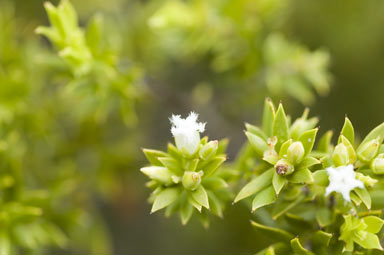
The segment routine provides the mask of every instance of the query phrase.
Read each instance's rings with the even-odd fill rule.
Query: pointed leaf
[[[299,141],[303,144],[305,152],[305,156],[309,154],[312,150],[316,137],[317,131],[318,133],[318,128],[315,128],[315,129],[304,131],[299,138]]]
[[[178,197],[180,194],[180,189],[178,188],[167,188],[165,189],[156,195],[152,208],[151,213],[153,213],[159,210],[160,210],[174,202]]]
[[[352,191],[355,192],[365,205],[366,205],[367,209],[371,209],[371,198],[369,193],[366,188],[360,189],[362,188],[357,188]]]
[[[180,216],[182,224],[182,225],[186,225],[189,221],[191,218],[193,214],[193,206],[187,202],[185,202],[181,208],[180,212]]]
[[[210,190],[215,190],[224,189],[228,187],[228,185],[222,178],[216,177],[209,177],[207,178],[203,178],[202,183],[204,187]]]
[[[204,173],[205,177],[207,177],[213,175],[220,166],[225,162],[226,158],[227,157],[218,156],[213,159],[206,165],[203,168]]]
[[[331,143],[332,135],[333,137],[333,132],[331,131],[327,131],[321,138],[319,141],[317,148],[318,151],[326,153],[329,151]]]
[[[269,148],[265,140],[264,140],[260,137],[256,135],[249,132],[245,132],[246,135],[250,143],[258,155],[261,156],[265,153],[264,152],[268,150]]]
[[[278,174],[277,174],[275,170],[274,173],[272,181],[273,186],[276,193],[277,196],[286,183],[286,179]]]
[[[167,153],[163,152],[163,151],[147,149],[143,149],[142,148],[143,152],[150,163],[155,166],[162,166],[162,163],[157,159],[160,157],[166,157],[167,155]]]
[[[365,144],[376,138],[381,137],[381,142],[384,137],[384,123],[382,123],[371,131],[364,139],[359,146],[357,150],[357,151],[363,147],[364,147]]]
[[[258,193],[253,200],[252,205],[252,212],[255,212],[258,208],[271,204],[276,201],[277,198],[276,195],[274,188],[271,186],[263,190]]]
[[[374,234],[378,233],[381,229],[383,225],[384,221],[380,218],[375,216],[366,216],[368,217],[364,217],[363,220],[367,226],[367,227],[366,231],[370,232]]]
[[[274,106],[271,100],[272,99],[267,98],[265,101],[264,107],[262,124],[264,133],[268,136],[266,137],[271,137],[272,135],[272,129],[273,121],[275,118],[275,111]]]
[[[177,175],[182,175],[183,171],[182,167],[181,166],[180,162],[173,158],[169,157],[159,157],[158,160],[168,169]]]
[[[271,168],[259,176],[254,179],[243,187],[236,197],[234,201],[234,203],[235,203],[247,197],[252,195],[270,185],[272,180],[273,173],[275,172],[273,168]]]
[[[283,108],[282,104],[280,104],[276,113],[272,128],[272,135],[277,137],[278,141],[276,145],[276,149],[279,150],[282,143],[289,139],[288,131],[289,133],[288,127],[288,123],[286,115]]]
[[[245,126],[246,126],[246,130],[251,133],[256,135],[257,136],[261,138],[265,141],[269,140],[268,139],[268,138],[263,131],[259,127],[252,125],[248,123],[246,123]]]
[[[378,236],[372,233],[366,231],[365,238],[361,239],[362,238],[354,238],[353,240],[362,247],[366,249],[376,249],[383,250],[383,249],[380,243]]]
[[[342,135],[352,144],[353,147],[354,143],[354,129],[352,124],[350,120],[346,117],[345,120],[344,125],[342,129],[341,134]],[[339,141],[340,143],[340,140]]]
[[[316,165],[321,163],[321,161],[313,157],[307,157],[303,159],[297,167],[298,169],[307,168],[312,167],[310,166]]]
[[[193,199],[204,207],[208,209],[209,209],[209,204],[208,195],[206,191],[203,186],[200,185],[196,190],[192,192],[192,195]]]

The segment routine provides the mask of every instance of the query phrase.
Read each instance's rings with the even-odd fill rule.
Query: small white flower
[[[350,191],[356,188],[364,188],[364,183],[356,178],[356,173],[354,172],[353,165],[349,164],[351,165],[337,167],[337,168],[330,167],[326,169],[329,177],[329,184],[326,190],[326,196],[330,194],[330,193],[334,191],[340,193],[346,201],[350,202]]]
[[[171,130],[172,135],[174,136],[176,145],[179,150],[184,152],[190,155],[194,154],[198,148],[200,143],[200,133],[204,132],[205,128],[205,123],[198,123],[197,120],[198,116],[195,112],[191,112],[188,117],[184,119],[179,115],[173,115],[170,119],[172,125]]]

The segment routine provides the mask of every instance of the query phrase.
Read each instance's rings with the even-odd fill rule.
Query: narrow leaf
[[[277,174],[275,170],[274,172],[272,182],[274,189],[276,193],[277,196],[286,183],[286,179],[278,174]]]
[[[160,210],[174,202],[178,197],[180,193],[180,189],[176,188],[168,188],[166,189],[165,189],[156,195],[152,208],[151,213],[153,213],[159,210]]]
[[[313,180],[312,174],[310,170],[306,168],[302,169],[300,169],[294,172],[292,175],[288,176],[288,178],[289,182],[294,183],[313,183],[314,179]]]
[[[316,137],[317,131],[318,133],[318,128],[316,128],[314,129],[308,130],[302,133],[300,137],[299,136],[299,141],[303,144],[305,152],[305,156],[309,154],[312,150]]]
[[[275,120],[274,118],[272,129],[272,135],[277,137],[278,141],[276,146],[277,150],[279,150],[282,143],[286,141],[289,137],[288,132],[289,132],[288,127],[288,123],[286,115],[283,108],[282,104],[280,104],[276,113]]]
[[[266,187],[271,184],[272,177],[274,172],[275,172],[273,168],[271,168],[259,176],[254,179],[243,187],[235,199],[234,202],[235,203],[247,197],[252,195]]]
[[[341,134],[342,135],[352,144],[353,147],[354,143],[354,129],[352,124],[350,120],[346,117],[345,120],[344,125],[342,129]],[[340,143],[340,140],[339,141]]]
[[[193,191],[192,194],[193,199],[204,207],[208,209],[209,209],[209,203],[208,196],[206,191],[202,185],[201,185],[196,189],[198,190]]]
[[[260,137],[256,135],[249,132],[245,132],[246,135],[250,143],[258,155],[261,156],[265,153],[264,152],[268,150],[269,148],[265,140],[264,140]]]
[[[365,205],[366,205],[367,209],[371,209],[371,198],[369,193],[366,188],[360,189],[362,188],[357,188],[352,191],[355,192]]]
[[[276,201],[277,198],[276,195],[274,188],[271,186],[267,188],[258,193],[253,200],[252,205],[252,212],[254,212],[259,208],[270,204]]]
[[[162,163],[157,159],[160,157],[166,157],[167,155],[168,154],[162,151],[147,149],[143,149],[142,148],[143,152],[150,163],[155,166],[162,166]]]
[[[274,106],[271,100],[272,99],[267,98],[265,101],[263,115],[262,125],[264,133],[268,136],[266,137],[271,137],[272,135],[272,129],[273,121],[275,117],[275,111]]]

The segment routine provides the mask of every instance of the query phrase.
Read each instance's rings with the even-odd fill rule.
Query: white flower
[[[200,142],[200,133],[204,132],[205,128],[205,123],[198,123],[197,120],[198,116],[195,112],[191,112],[188,117],[184,119],[179,115],[173,115],[170,119],[172,125],[171,130],[172,135],[174,136],[176,145],[179,150],[186,153],[190,155],[194,154],[197,150],[199,146]]]
[[[356,188],[364,188],[364,183],[356,178],[356,173],[354,172],[353,165],[349,164],[351,165],[337,167],[337,168],[330,167],[326,169],[329,177],[329,184],[326,190],[326,196],[330,194],[330,193],[334,191],[340,193],[346,201],[350,202],[350,191]]]

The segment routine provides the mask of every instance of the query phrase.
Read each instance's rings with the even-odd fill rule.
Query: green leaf
[[[381,229],[383,225],[384,221],[380,218],[375,216],[367,216],[362,219],[365,224],[367,224],[367,229],[365,230],[374,234],[378,233]]]
[[[225,162],[226,158],[226,157],[219,156],[214,158],[208,163],[208,164],[203,167],[203,169],[205,177],[207,177],[213,175],[220,166]]]
[[[344,125],[342,129],[341,134],[342,135],[350,142],[353,147],[354,143],[354,129],[352,124],[350,120],[346,117],[345,120]],[[339,137],[339,141],[340,143],[340,139]]]
[[[320,208],[320,209],[316,211],[316,219],[320,227],[324,227],[330,225],[332,222],[332,214],[330,210],[326,208]]]
[[[300,137],[299,136],[299,141],[303,144],[305,152],[305,156],[309,154],[312,150],[316,137],[317,131],[318,133],[318,128],[316,128],[314,129],[308,130],[302,133]]]
[[[272,129],[273,121],[275,118],[275,111],[274,106],[271,100],[272,99],[267,98],[265,101],[263,115],[262,125],[264,133],[268,136],[266,137],[271,137],[272,135]]]
[[[364,147],[365,144],[379,137],[381,137],[381,139],[380,143],[381,143],[383,138],[384,138],[384,123],[382,123],[371,131],[364,139],[359,146],[357,150],[358,150],[363,147]]]
[[[192,195],[191,193],[190,196],[188,198],[188,202],[194,207],[201,213],[202,209],[202,205],[195,200]]]
[[[261,138],[265,141],[269,140],[268,139],[268,138],[263,131],[259,127],[252,125],[248,123],[246,123],[245,126],[246,126],[246,130],[251,133],[256,135],[257,136]]]
[[[369,193],[366,188],[360,189],[362,188],[357,188],[353,190],[363,202],[366,205],[367,209],[371,209],[371,198]]]
[[[263,225],[253,221],[251,221],[252,226],[256,228],[256,229],[260,231],[267,236],[275,240],[285,241],[286,242],[294,238],[294,235],[282,229],[272,227]]]
[[[276,195],[274,188],[271,186],[263,190],[258,193],[253,200],[252,205],[252,212],[254,212],[259,208],[270,204],[276,201],[277,198]]]
[[[278,151],[283,142],[284,142],[289,139],[289,134],[288,123],[286,115],[283,108],[282,104],[280,104],[276,113],[275,119],[274,119],[272,127],[272,135],[277,137],[278,141],[276,145],[276,150]]]
[[[246,135],[250,143],[256,152],[259,156],[263,156],[264,152],[268,150],[269,150],[269,148],[265,140],[258,136],[249,132],[245,132]]]
[[[282,145],[279,151],[279,157],[287,159],[287,152],[288,148],[292,143],[293,141],[294,140],[290,139],[288,140],[282,144]]]
[[[312,174],[310,170],[306,168],[302,169],[300,169],[296,171],[292,174],[287,177],[290,183],[313,183],[314,179],[313,180]]]
[[[299,238],[295,238],[290,241],[292,249],[293,250],[295,255],[303,255],[312,254],[311,252],[304,248],[301,244],[299,240]]]
[[[311,238],[313,243],[319,245],[319,246],[323,246],[328,247],[330,241],[333,235],[330,233],[329,233],[319,230]]]
[[[366,249],[376,249],[383,250],[383,248],[381,246],[378,236],[372,233],[368,232],[367,232],[363,235],[366,237],[362,239],[360,238],[354,238],[353,240],[362,247]]]
[[[312,176],[313,176],[314,182],[317,185],[322,186],[324,187],[329,185],[328,173],[325,169],[323,170],[318,170],[314,172]]]
[[[277,219],[281,216],[283,215],[296,206],[304,200],[305,196],[302,194],[298,194],[294,201],[281,202],[277,203],[273,210],[272,215],[272,219],[276,220]]]
[[[331,141],[333,134],[333,132],[331,131],[327,131],[321,138],[319,141],[317,148],[318,151],[326,153],[330,151],[329,150],[331,146]]]
[[[169,157],[161,157],[157,159],[168,169],[177,175],[182,175],[183,171],[182,167],[181,166],[180,162],[173,158]]]
[[[167,188],[157,194],[154,201],[151,211],[151,213],[153,213],[159,210],[160,210],[174,202],[179,197],[180,193],[180,189],[178,188]]]
[[[286,183],[286,179],[278,174],[277,174],[275,170],[274,172],[272,182],[274,189],[276,193],[277,196]]]
[[[223,208],[222,204],[220,200],[212,191],[208,191],[208,196],[209,198],[211,211],[218,216],[222,218],[223,216]]]
[[[168,154],[162,151],[147,149],[143,149],[142,148],[143,152],[150,163],[155,166],[162,166],[162,163],[157,159],[160,157],[164,157],[168,156]]]
[[[193,199],[204,207],[208,209],[209,209],[209,204],[208,195],[206,191],[202,185],[200,185],[196,190],[192,192],[192,195]]]
[[[234,201],[234,203],[235,203],[247,197],[252,195],[266,187],[271,184],[272,178],[274,171],[275,173],[274,168],[271,168],[259,176],[254,179],[243,187],[236,197]]]
[[[182,225],[186,225],[188,223],[191,218],[193,214],[193,206],[186,201],[185,202],[181,208],[180,212],[180,216],[182,224]]]
[[[299,169],[311,167],[311,166],[316,165],[321,163],[321,161],[313,157],[307,157],[303,159],[297,167]]]
[[[347,138],[342,135],[341,135],[339,139],[341,143],[342,143],[346,146],[348,153],[349,157],[349,161],[352,165],[353,164],[356,162],[357,156],[356,158],[356,153],[353,147],[353,146]]]
[[[168,143],[167,150],[168,154],[173,158],[177,159],[181,159],[183,157],[181,153],[172,143]]]
[[[202,182],[203,186],[210,190],[215,190],[224,189],[228,187],[228,185],[222,178],[216,177],[206,177],[208,178],[203,178]]]

